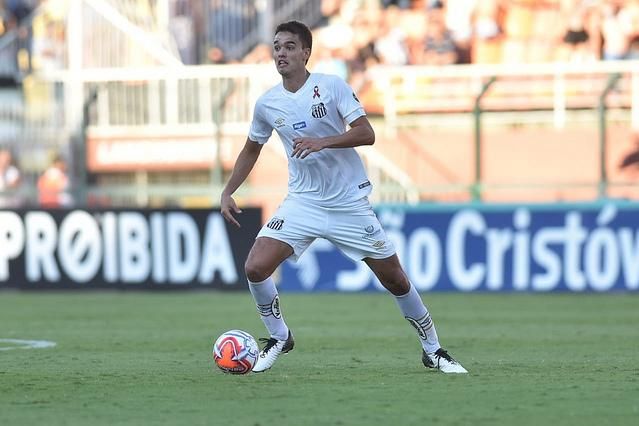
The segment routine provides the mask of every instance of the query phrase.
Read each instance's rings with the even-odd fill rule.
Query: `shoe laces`
[[[448,361],[452,363],[456,363],[456,362],[447,352],[447,351],[441,348],[435,352],[435,356],[441,358],[443,358]]]
[[[270,337],[272,338],[259,338],[260,342],[265,344],[264,348],[261,351],[265,354],[278,343],[278,339],[274,338]]]

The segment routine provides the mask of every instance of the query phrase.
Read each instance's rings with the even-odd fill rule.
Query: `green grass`
[[[282,358],[270,372],[243,376],[225,375],[216,369],[209,353],[214,340],[223,330],[241,328],[260,338],[264,331],[249,294],[209,292],[185,293],[25,293],[0,291],[0,338],[53,340],[56,348],[0,351],[0,425],[156,425],[431,425],[435,424],[484,425],[541,425],[545,424],[594,425],[635,425],[639,416],[639,295],[503,295],[425,294],[443,344],[470,371],[470,375],[446,375],[422,368],[416,333],[401,316],[391,297],[383,294],[282,294],[283,311],[296,336],[296,350]]]

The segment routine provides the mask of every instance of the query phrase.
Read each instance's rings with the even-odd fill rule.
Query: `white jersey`
[[[295,138],[304,137],[323,137],[343,134],[346,130],[346,123],[351,123],[358,118],[365,115],[364,109],[348,84],[338,77],[326,74],[312,73],[302,87],[295,93],[288,92],[281,83],[269,90],[259,98],[255,106],[254,114],[249,133],[249,139],[261,144],[267,143],[274,128],[284,145],[288,160],[289,179],[288,186],[289,196],[326,207],[343,206],[361,199],[370,194],[372,188],[361,159],[354,148],[329,148],[310,153],[305,159],[291,157]]]

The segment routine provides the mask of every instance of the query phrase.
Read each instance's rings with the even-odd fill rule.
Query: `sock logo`
[[[280,319],[281,317],[281,312],[280,307],[279,296],[275,296],[271,304],[271,308],[272,314],[275,318]]]
[[[417,320],[410,317],[405,317],[408,322],[416,329],[419,336],[422,340],[427,340],[427,331],[432,328],[432,320],[429,312],[424,315],[424,316]]]
[[[265,304],[258,304],[257,309],[261,316],[272,316],[277,319],[281,319],[281,312],[280,307],[279,296],[276,295],[271,303]]]

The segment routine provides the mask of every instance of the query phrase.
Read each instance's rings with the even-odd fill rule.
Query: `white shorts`
[[[322,207],[298,200],[293,198],[287,197],[278,208],[273,217],[262,227],[256,238],[269,237],[286,243],[292,247],[295,252],[290,256],[295,262],[316,238],[323,238],[331,242],[346,255],[353,260],[361,260],[365,258],[382,259],[392,256],[395,252],[395,248],[387,236],[372,208],[367,198],[363,198],[354,204],[347,207],[331,208]]]

